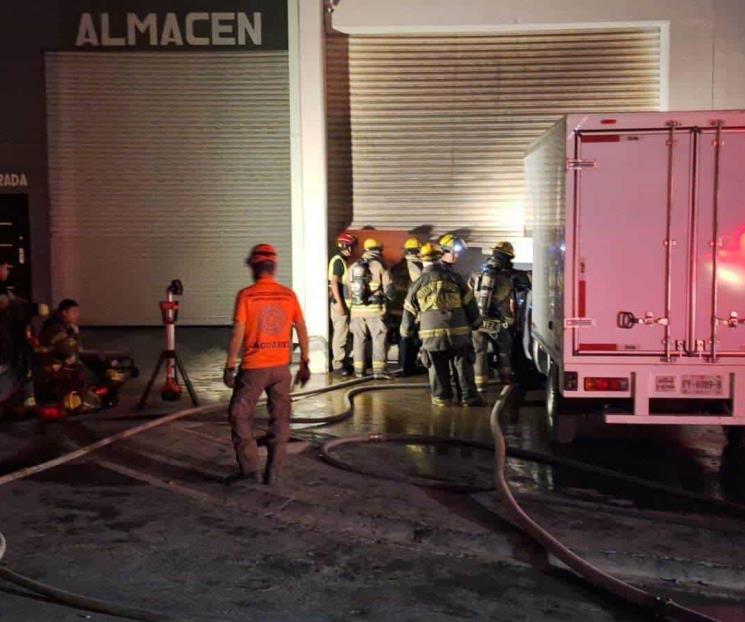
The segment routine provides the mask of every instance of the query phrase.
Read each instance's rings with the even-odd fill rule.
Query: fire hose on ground
[[[494,444],[445,437],[374,434],[336,439],[325,443],[321,450],[322,458],[334,466],[365,475],[459,492],[472,492],[496,490],[512,522],[590,584],[652,613],[659,618],[684,622],[717,622],[714,618],[686,608],[613,577],[585,561],[558,541],[528,516],[513,497],[505,476],[506,458],[510,457],[569,467],[613,478],[701,502],[718,502],[719,508],[743,516],[745,511],[742,506],[683,491],[577,461],[553,456],[549,454],[507,447],[498,420],[499,412],[507,397],[510,388],[506,386],[492,409],[491,422]],[[432,443],[467,446],[495,452],[495,487],[482,487],[428,479],[420,477],[390,476],[358,468],[333,456],[333,450],[343,445],[382,442],[406,443],[411,444]],[[0,477],[0,485],[19,480],[77,459],[114,443],[185,417],[201,415],[225,409],[224,403],[179,411],[99,440],[62,456]],[[0,566],[0,578],[67,605],[140,620],[171,620],[169,615],[121,606],[73,594],[38,582]],[[353,399],[356,395],[372,391],[429,388],[427,383],[392,383],[353,387],[345,395],[346,407],[341,413],[325,417],[292,417],[292,423],[325,426],[340,422],[350,417],[353,411]],[[323,394],[367,382],[375,378],[369,377],[293,394],[293,398]],[[0,533],[0,561],[5,551],[5,540]]]
[[[515,500],[506,478],[506,463],[508,451],[499,421],[499,411],[507,397],[510,387],[505,387],[491,411],[491,426],[494,439],[495,465],[494,470],[496,491],[511,522],[591,585],[645,610],[662,619],[683,622],[718,622],[715,618],[682,606],[667,598],[653,594],[614,577],[586,561],[569,549],[532,519]],[[455,483],[434,481],[418,477],[393,477],[354,467],[331,455],[333,450],[343,445],[387,442],[417,444],[422,443],[438,443],[463,445],[484,448],[487,444],[464,440],[429,436],[372,434],[367,436],[349,437],[329,441],[322,446],[321,455],[329,463],[340,468],[386,479],[393,479],[419,486],[428,486],[454,491],[472,491],[493,489],[459,485]],[[375,387],[365,387],[371,391]]]

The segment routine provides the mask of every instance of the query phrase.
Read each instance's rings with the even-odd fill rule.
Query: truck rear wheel
[[[731,448],[745,449],[745,426],[724,426],[724,431],[728,442],[728,446],[733,447]]]
[[[546,402],[547,426],[552,441],[559,444],[568,444],[573,442],[575,438],[577,425],[576,416],[569,413],[569,403],[560,393],[559,368],[551,361],[549,369],[548,378],[546,384]]]

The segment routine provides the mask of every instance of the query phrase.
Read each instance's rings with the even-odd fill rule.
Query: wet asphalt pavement
[[[76,589],[112,599],[152,600],[161,610],[209,616],[200,619],[314,620],[359,619],[420,619],[631,620],[643,618],[615,601],[593,594],[565,572],[548,565],[544,552],[492,514],[491,499],[422,490],[337,471],[317,461],[312,445],[326,438],[377,432],[444,436],[492,442],[488,408],[431,408],[426,389],[361,394],[356,399],[354,417],[324,429],[298,425],[297,437],[311,444],[292,458],[289,488],[268,498],[263,489],[244,513],[219,509],[230,495],[213,481],[232,468],[233,458],[224,414],[219,413],[157,429],[101,454],[105,460],[156,476],[162,488],[102,467],[92,460],[70,464],[0,491],[0,527],[12,542],[7,561],[28,574]],[[737,550],[745,550],[740,521],[714,515],[679,499],[561,467],[510,459],[510,480],[524,504],[564,539],[596,561],[701,608],[725,622],[745,619],[745,571]],[[721,430],[714,428],[609,427],[586,421],[576,442],[563,448],[549,444],[541,391],[531,391],[514,401],[501,420],[509,445],[554,453],[701,494],[742,502],[745,476],[742,453],[727,450]],[[160,329],[95,330],[84,333],[87,347],[134,352],[142,375],[127,386],[122,405],[115,410],[46,425],[30,420],[0,420],[0,474],[29,465],[185,405],[163,404],[155,393],[145,413],[131,410],[162,346]],[[354,464],[394,475],[411,475],[488,486],[492,479],[493,455],[473,448],[404,445],[345,448],[339,455]],[[197,328],[179,330],[179,350],[202,401],[224,401],[230,394],[220,383],[227,329]],[[9,588],[0,600],[0,620],[79,620],[78,614],[38,600],[30,601]],[[295,416],[319,417],[338,412],[345,406],[340,392],[296,402]],[[233,603],[227,607],[195,597],[208,572],[210,594]],[[197,506],[192,489],[209,502]],[[157,585],[157,599],[147,587]],[[314,385],[328,380],[315,376]],[[288,521],[277,524],[274,514]]]

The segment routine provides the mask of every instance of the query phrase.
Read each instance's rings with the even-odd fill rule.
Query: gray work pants
[[[243,370],[238,374],[229,407],[229,416],[232,440],[241,472],[245,475],[261,471],[257,445],[254,433],[254,422],[257,403],[264,392],[267,394],[270,423],[267,440],[268,454],[266,472],[281,473],[286,455],[286,445],[290,436],[291,401],[290,395],[292,379],[288,365],[270,368]]]
[[[350,323],[349,314],[338,314],[335,303],[330,303],[330,317],[332,325],[332,337],[331,341],[332,349],[332,370],[338,370],[345,366],[350,353],[349,341],[350,333]]]
[[[371,339],[372,345],[372,364],[374,373],[385,373],[387,365],[387,328],[382,316],[352,316],[351,321],[351,330],[353,337],[353,347],[354,367],[356,374],[363,374],[366,366],[365,355],[365,346],[367,339]]]

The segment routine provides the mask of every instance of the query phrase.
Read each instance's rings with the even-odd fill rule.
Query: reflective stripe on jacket
[[[332,278],[335,274],[336,270],[335,269],[337,265],[342,265],[342,273],[339,279],[339,286],[342,299],[346,300],[347,296],[345,290],[345,284],[348,267],[345,259],[339,252],[330,259],[328,267],[327,276],[329,287],[329,299],[331,302],[335,302],[331,289],[331,284]]]
[[[471,346],[471,331],[479,327],[482,321],[472,291],[460,275],[439,264],[434,264],[424,268],[422,276],[411,286],[404,305],[404,312],[400,332],[403,337],[412,336],[418,321],[419,325],[419,336],[423,343],[422,347],[429,351],[456,350]]]

